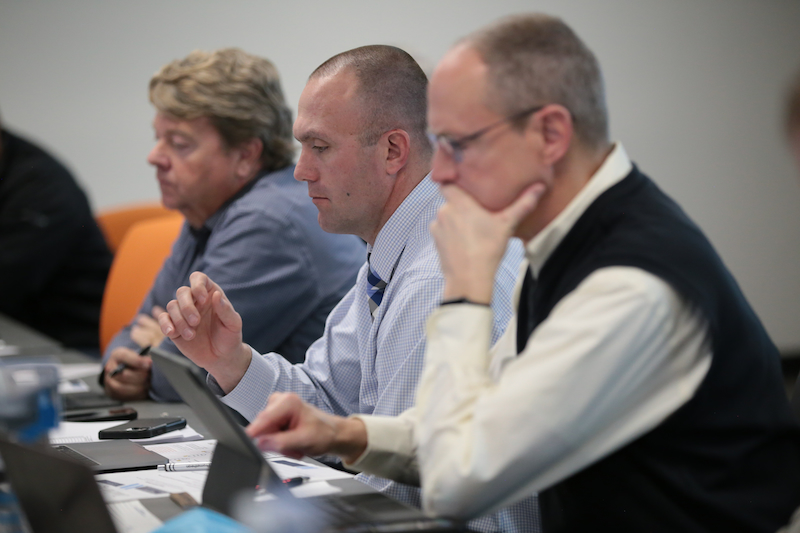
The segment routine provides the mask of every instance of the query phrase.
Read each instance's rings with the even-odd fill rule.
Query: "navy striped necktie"
[[[369,256],[368,261],[369,270],[367,280],[368,281],[367,290],[368,302],[373,319],[381,303],[387,282],[382,280],[372,268],[369,264]]]

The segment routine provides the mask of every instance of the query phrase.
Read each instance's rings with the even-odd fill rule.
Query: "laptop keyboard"
[[[371,516],[367,513],[346,501],[340,498],[318,498],[314,500],[315,505],[319,508],[331,518],[331,522],[337,524],[350,524],[361,523],[370,521]]]
[[[423,517],[386,522],[376,518],[373,514],[360,509],[342,498],[323,498],[313,498],[315,506],[327,514],[333,527],[331,531],[339,533],[398,533],[417,532],[421,533],[430,532],[445,532],[462,531],[448,520]]]
[[[93,466],[99,465],[99,463],[82,454],[66,446],[61,445],[52,447],[54,450],[67,456],[73,460],[90,467]]]

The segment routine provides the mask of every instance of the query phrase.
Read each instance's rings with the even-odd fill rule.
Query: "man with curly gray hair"
[[[209,52],[196,51],[161,68],[149,82],[150,100],[157,112],[153,122],[156,143],[147,160],[155,169],[164,207],[179,211],[187,221],[134,322],[119,332],[106,350],[103,380],[106,392],[112,397],[129,400],[150,397],[160,400],[179,399],[148,357],[139,357],[140,348],[157,345],[178,353],[170,339],[164,340],[151,314],[159,313],[193,271],[202,271],[217,280],[245,318],[244,340],[261,352],[277,352],[293,362],[302,361],[307,347],[321,335],[328,313],[352,285],[363,258],[363,245],[355,236],[326,234],[318,225],[316,207],[309,201],[305,186],[294,179],[292,117],[283,95],[277,70],[271,61],[231,48]]]

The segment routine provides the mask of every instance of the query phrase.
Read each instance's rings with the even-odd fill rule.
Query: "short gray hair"
[[[344,69],[351,69],[358,81],[358,94],[362,104],[362,118],[364,129],[359,137],[363,145],[376,144],[383,133],[396,128],[402,129],[409,133],[413,143],[421,153],[430,156],[433,150],[427,136],[427,76],[410,54],[396,47],[385,45],[371,45],[357,48],[335,55],[319,66],[308,79],[336,74]]]
[[[603,80],[599,65],[593,53],[564,22],[557,18],[540,14],[528,14],[508,17],[465,38],[463,42],[477,51],[489,69],[489,92],[487,105],[501,113],[507,115],[540,105],[555,103],[565,106],[572,115],[576,137],[587,147],[599,148],[608,143],[608,121]]]
[[[160,69],[152,78],[149,85],[150,100],[158,110],[182,120],[190,120],[201,117],[208,117],[228,147],[236,147],[253,138],[259,138],[263,144],[261,156],[262,169],[270,172],[291,165],[294,154],[291,112],[285,102],[277,69],[268,59],[248,54],[237,48],[227,48],[212,52],[194,51],[185,58],[173,61]]]

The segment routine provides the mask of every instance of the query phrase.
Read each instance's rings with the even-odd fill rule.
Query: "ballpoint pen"
[[[119,363],[116,368],[109,373],[109,377],[114,377],[122,372],[127,367],[125,363]],[[151,347],[152,346],[148,345],[142,348],[138,352],[140,356],[144,356],[148,354]]]
[[[176,472],[182,471],[203,470],[208,470],[211,464],[210,462],[190,462],[185,463],[170,463],[163,465],[157,465],[157,471]]]

